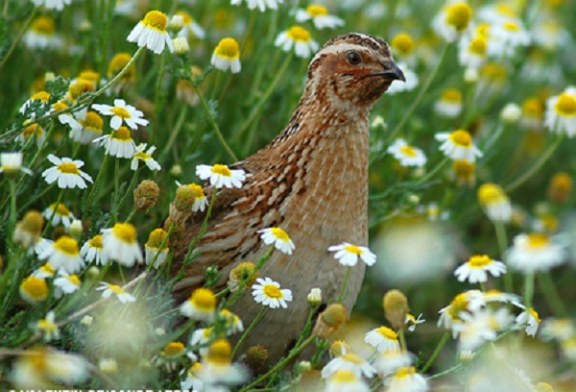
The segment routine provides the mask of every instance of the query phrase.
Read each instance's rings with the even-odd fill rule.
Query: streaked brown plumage
[[[259,239],[258,230],[274,226],[282,227],[290,236],[297,247],[291,257],[276,251],[260,273],[280,282],[281,286],[292,290],[294,299],[286,309],[269,311],[253,332],[244,349],[254,344],[261,344],[268,348],[272,361],[282,355],[300,332],[308,312],[306,297],[312,287],[321,287],[324,303],[336,301],[346,269],[338,265],[326,248],[344,241],[367,246],[368,155],[369,151],[368,119],[371,106],[386,90],[393,80],[404,80],[403,74],[394,63],[387,44],[379,38],[362,34],[352,33],[336,37],[326,43],[311,61],[304,93],[287,126],[269,145],[233,166],[247,171],[247,179],[242,189],[221,189],[206,232],[197,249],[199,255],[186,270],[186,276],[175,288],[186,296],[202,283],[204,268],[217,265],[225,278],[238,262],[259,259],[269,248]],[[194,214],[186,220],[183,237],[174,245],[176,265],[182,261],[190,242],[197,233],[203,219],[203,214]],[[350,311],[355,302],[364,274],[364,264],[360,263],[354,267],[343,302]],[[232,310],[237,312],[247,325],[260,307],[247,292]]]

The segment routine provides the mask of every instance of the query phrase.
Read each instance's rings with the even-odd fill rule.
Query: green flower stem
[[[65,189],[61,189],[59,193],[56,201],[54,205],[55,206],[51,213],[51,214],[47,222],[47,223],[42,232],[42,237],[45,237],[46,233],[47,233],[48,227],[52,226],[52,221],[60,204],[63,196],[64,190]]]
[[[87,210],[91,204],[93,198],[99,191],[100,185],[105,172],[108,165],[109,155],[105,153],[102,161],[97,175],[91,190],[85,200],[86,200],[83,210],[83,214],[85,215]]]
[[[119,173],[120,171],[119,163],[119,159],[115,159],[114,172],[114,195],[113,199],[114,201],[118,200],[119,187],[120,177]],[[118,216],[118,211],[120,207],[119,201],[118,204],[112,208],[112,224],[116,224]]]
[[[255,269],[252,275],[246,279],[240,282],[238,287],[232,296],[229,300],[225,302],[225,306],[222,307],[230,307],[235,304],[240,297],[243,293],[248,281],[249,282],[252,281],[257,273],[258,273],[270,258],[275,250],[274,246],[271,246],[268,250],[256,263]]]
[[[263,306],[262,305],[259,311],[254,319],[242,335],[235,346],[232,353],[231,358],[234,358],[244,342],[248,336],[252,331],[257,324],[261,321],[269,307]]]
[[[425,373],[432,365],[448,341],[450,337],[450,332],[446,331],[443,335],[432,354],[420,371],[422,372],[420,373]]]
[[[525,275],[524,290],[524,305],[527,309],[532,307],[532,302],[534,291],[534,287],[535,277],[534,272],[529,272]]]
[[[405,332],[403,328],[399,330],[397,334],[398,334],[399,341],[401,350],[405,352],[407,352],[407,345],[406,341]]]
[[[7,241],[11,241],[10,235],[13,231],[16,225],[17,217],[17,206],[16,185],[14,181],[11,177],[8,181],[9,185],[10,199],[10,209],[9,228],[7,237]]]
[[[122,206],[128,197],[131,195],[134,188],[138,179],[138,174],[140,170],[140,167],[136,169],[138,170],[134,170],[133,174],[127,189],[125,190],[124,194],[118,203],[118,207],[117,205],[118,210],[121,210]],[[135,206],[129,216],[131,218],[132,216],[135,212]]]
[[[538,282],[546,300],[549,306],[557,317],[567,317],[569,314],[567,309],[549,272],[539,273],[537,277]]]
[[[239,392],[245,392],[253,389],[257,385],[264,381],[269,377],[275,374],[283,368],[288,364],[298,355],[311,343],[315,340],[315,336],[312,335],[305,340],[298,346],[292,349],[286,358],[285,358],[280,361],[267,372],[259,377],[249,384],[241,389]]]
[[[173,128],[168,141],[165,145],[163,150],[159,155],[158,161],[162,162],[166,161],[166,158],[170,150],[174,144],[177,139],[179,134],[183,127],[184,121],[188,113],[189,106],[187,104],[183,104],[175,124]]]
[[[313,324],[314,316],[318,307],[319,306],[314,306],[310,308],[305,325],[294,347],[298,347],[309,333],[311,332]]]
[[[276,88],[290,64],[294,54],[291,51],[285,58],[283,63],[280,68],[276,73],[275,77],[270,84],[258,102],[254,106],[248,117],[236,133],[240,137],[242,137],[262,111],[265,105],[269,100],[271,95]],[[245,153],[250,149],[255,133],[255,129],[252,128],[246,138],[244,153]]]
[[[433,375],[428,377],[429,380],[433,379],[440,378],[447,375],[459,370],[463,368],[464,367],[464,363],[460,363],[456,365],[439,373],[437,373]]]
[[[439,173],[450,160],[450,158],[448,157],[444,157],[436,166],[417,181],[416,185],[424,184],[425,183]]]
[[[503,222],[494,222],[494,226],[501,260],[506,263],[506,251],[508,247],[508,242],[506,229]],[[512,273],[509,269],[504,276],[504,283],[505,291],[509,293],[513,293],[513,278]]]
[[[32,11],[28,17],[23,24],[16,37],[13,41],[12,44],[2,59],[0,59],[0,70],[1,70],[13,53],[16,48],[19,44],[23,36],[28,29],[34,18],[36,14],[39,7],[34,7]],[[3,17],[6,21],[9,0],[5,0],[3,12]]]
[[[214,131],[220,143],[225,150],[233,161],[238,161],[237,157],[226,141],[216,121],[204,96],[200,90],[199,87],[193,79],[190,80],[195,91],[200,100],[203,109],[206,115],[208,120]]]
[[[341,303],[343,299],[346,292],[347,286],[349,279],[351,273],[352,267],[347,267],[347,270],[342,283],[341,289],[336,302]]]
[[[548,148],[540,155],[539,159],[534,162],[528,170],[515,180],[505,187],[505,191],[509,193],[513,191],[528,180],[533,177],[536,172],[541,169],[551,156],[558,148],[564,138],[562,133],[556,137],[554,142],[550,144]]]
[[[430,87],[438,72],[443,61],[446,56],[447,50],[450,44],[445,42],[436,64],[432,71],[421,87],[419,92],[415,99],[413,100],[411,105],[393,130],[388,136],[388,140],[393,140],[403,128],[411,117],[414,112],[420,103],[422,99]]]
[[[189,245],[187,253],[181,268],[183,268],[186,266],[192,261],[194,248],[196,248],[207,229],[208,225],[208,221],[211,215],[217,196],[217,189],[213,189],[208,208],[205,216],[201,226],[197,234],[194,238]]]

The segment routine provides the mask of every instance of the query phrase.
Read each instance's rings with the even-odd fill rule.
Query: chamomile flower
[[[359,246],[345,242],[338,245],[334,245],[329,247],[327,251],[336,252],[334,256],[339,263],[344,266],[348,266],[352,267],[356,265],[359,259],[363,261],[366,265],[371,266],[376,262],[376,255],[367,248],[368,247]]]
[[[191,37],[199,39],[205,38],[205,32],[203,28],[196,22],[188,12],[182,10],[177,12],[176,11],[176,16],[182,18],[182,29],[178,32],[178,36],[181,37],[187,38]]]
[[[3,173],[7,175],[11,175],[20,172],[30,175],[34,173],[29,169],[22,166],[23,160],[23,154],[20,152],[2,152],[0,155],[0,173]]]
[[[59,339],[60,335],[58,327],[55,321],[55,315],[54,311],[49,311],[44,319],[39,320],[33,328],[43,336],[45,342],[50,342],[50,341]]]
[[[159,268],[165,261],[168,255],[169,250],[167,245],[168,233],[161,228],[157,228],[150,233],[148,240],[145,244],[145,259],[147,266],[153,262],[154,262],[154,268]]]
[[[67,228],[69,228],[71,223],[75,218],[73,214],[64,204],[60,203],[53,203],[47,208],[43,211],[43,215],[49,222],[52,226],[56,226],[61,223]]]
[[[489,37],[485,34],[478,33],[471,37],[464,37],[459,43],[459,51],[458,56],[460,64],[465,67],[477,70],[487,61],[488,55],[488,51]]]
[[[399,161],[402,166],[406,166],[421,167],[425,165],[427,160],[426,156],[422,150],[418,148],[408,144],[405,140],[401,139],[397,139],[388,147],[387,152],[393,156]]]
[[[100,104],[93,104],[92,107],[101,114],[107,116],[111,116],[110,125],[112,129],[117,130],[121,127],[123,123],[130,128],[134,130],[138,128],[139,125],[146,126],[149,122],[143,116],[143,112],[135,108],[134,106],[127,104],[125,100],[121,99],[114,99],[114,105]]]
[[[450,1],[442,7],[441,12],[433,19],[433,27],[437,34],[443,38],[448,42],[454,42],[463,33],[468,29],[474,12],[468,3],[461,1]]]
[[[465,313],[475,312],[481,309],[487,302],[483,294],[480,290],[469,290],[455,296],[449,305],[443,308],[439,311],[440,315],[438,322],[438,325],[453,331],[453,336],[457,336],[457,332],[456,327],[462,323],[461,315]]]
[[[271,9],[275,10],[278,8],[278,4],[282,4],[284,0],[245,0],[249,9],[252,10],[256,8],[263,12],[267,9]],[[244,0],[231,0],[231,5],[240,5]]]
[[[23,41],[28,48],[33,49],[55,49],[61,47],[63,43],[62,37],[56,33],[56,29],[54,19],[49,16],[44,15],[38,17],[33,20],[31,27],[25,34],[23,38]]]
[[[109,298],[114,294],[121,303],[126,303],[135,302],[136,298],[132,295],[126,292],[121,286],[105,282],[101,282],[100,286],[95,290],[102,291],[102,298]]]
[[[286,31],[283,32],[278,35],[274,43],[275,46],[280,47],[283,51],[288,52],[294,49],[296,56],[304,58],[308,57],[320,47],[317,42],[313,40],[309,31],[300,26],[295,25]]]
[[[363,375],[369,378],[373,377],[376,373],[376,369],[361,357],[351,352],[348,352],[334,358],[324,366],[321,372],[321,378],[329,378],[338,371],[345,370],[351,371],[357,378],[361,378]]]
[[[215,315],[217,300],[215,295],[212,290],[204,288],[197,288],[191,295],[180,307],[180,312],[187,317],[196,320],[200,320],[209,323],[213,321]]]
[[[554,267],[563,263],[565,259],[565,250],[562,245],[554,242],[547,234],[541,233],[534,233],[530,234],[520,234],[514,238],[513,246],[508,250],[507,262],[510,266],[515,269],[525,273],[531,273],[537,271],[546,271]]]
[[[495,340],[499,333],[510,325],[513,319],[507,308],[501,308],[495,311],[488,309],[484,309],[474,313],[461,313],[460,316],[463,322],[456,325],[454,330],[459,337],[459,348],[461,352],[473,352],[486,342]]]
[[[140,47],[146,47],[158,55],[163,52],[166,46],[170,52],[174,51],[173,45],[170,37],[166,29],[168,24],[168,19],[165,14],[157,10],[153,10],[148,12],[143,19],[135,26],[127,37],[127,41],[136,43]]]
[[[530,97],[522,102],[522,113],[520,121],[520,125],[524,128],[530,130],[539,130],[542,128],[544,117],[545,112],[544,103],[537,97]],[[554,129],[554,125],[549,128]]]
[[[42,146],[46,138],[46,133],[43,127],[37,123],[33,123],[29,124],[29,121],[25,121],[23,125],[27,125],[21,133],[16,137],[16,141],[21,144],[26,144],[31,139],[35,139],[36,144],[39,149]]]
[[[571,339],[576,337],[576,325],[572,319],[566,318],[549,318],[543,321],[541,330],[539,335],[544,341],[548,341],[554,339],[560,341]]]
[[[323,390],[326,392],[339,392],[343,391],[356,392],[369,392],[370,388],[365,382],[352,371],[348,370],[338,370],[333,373],[328,379],[326,383],[326,388]]]
[[[224,71],[230,70],[233,73],[238,73],[241,71],[240,54],[239,43],[233,38],[228,37],[222,39],[215,48],[211,58],[211,65],[217,69]]]
[[[94,111],[87,111],[74,119],[76,120],[79,126],[71,127],[70,136],[71,139],[81,144],[88,144],[98,137],[102,136],[104,122],[101,116]]]
[[[397,333],[391,329],[385,326],[381,326],[366,333],[364,338],[364,342],[375,348],[380,353],[390,350],[398,350],[400,347]]]
[[[434,107],[435,112],[444,117],[449,118],[456,118],[461,112],[463,106],[462,104],[463,100],[461,92],[457,89],[449,88],[442,91],[440,98],[435,104]]]
[[[33,276],[44,279],[51,278],[55,275],[56,270],[54,268],[50,263],[47,262],[35,270],[32,274],[32,276]]]
[[[516,48],[523,46],[525,47],[529,45],[531,41],[530,35],[526,30],[519,19],[508,19],[508,20],[492,25],[489,32],[490,39],[490,43],[488,46],[488,51],[490,55],[496,58],[507,58],[514,55]]]
[[[239,316],[232,312],[227,309],[223,309],[218,313],[218,318],[224,320],[226,328],[226,333],[229,335],[244,331],[244,327],[242,321]]]
[[[22,298],[27,302],[33,305],[42,302],[48,298],[49,290],[48,285],[44,279],[31,275],[30,275],[21,282],[19,289],[20,294]]]
[[[227,386],[238,385],[247,380],[248,376],[247,370],[242,365],[231,362],[232,356],[232,348],[229,342],[224,339],[218,339],[211,344],[205,357],[202,359],[201,366],[197,373],[198,378],[202,383],[205,390],[221,390]]]
[[[510,221],[512,217],[512,206],[508,197],[500,186],[490,183],[486,183],[479,187],[477,193],[479,201],[486,213],[489,219],[494,222],[503,222],[505,223]]]
[[[81,282],[77,274],[72,274],[66,275],[66,274],[60,276],[54,280],[54,286],[62,293],[67,294],[71,294],[75,292],[80,288]]]
[[[541,321],[538,313],[535,309],[531,308],[527,308],[515,318],[514,323],[520,328],[525,328],[525,333],[529,336],[534,337],[536,334]]]
[[[17,223],[13,235],[13,242],[20,244],[26,248],[30,248],[36,245],[41,240],[41,236],[44,223],[44,219],[41,213],[35,210],[31,210],[26,212],[22,220]]]
[[[292,301],[292,292],[288,289],[281,289],[280,284],[267,277],[263,278],[258,278],[252,288],[252,295],[256,302],[273,309],[281,307],[283,308],[287,308],[287,302]]]
[[[139,165],[139,161],[143,161],[150,170],[155,171],[162,169],[160,165],[152,156],[152,155],[156,149],[156,146],[150,146],[146,152],[147,143],[141,143],[137,148],[132,158],[131,164],[130,166],[131,170],[137,170]]]
[[[70,188],[68,189],[78,188],[83,189],[87,188],[86,181],[92,183],[93,181],[91,176],[79,169],[85,164],[80,160],[73,160],[67,157],[59,158],[52,154],[48,154],[48,160],[56,166],[54,166],[45,170],[42,174],[42,176],[48,184],[51,184],[57,182],[58,187],[62,189]]]
[[[414,367],[400,367],[394,374],[394,375],[387,379],[385,383],[387,386],[386,392],[425,392],[429,391],[429,387],[428,382],[425,377],[418,373]]]
[[[72,0],[32,0],[32,1],[37,7],[43,6],[47,9],[51,9],[59,11],[62,11],[66,5],[70,5]]]
[[[450,133],[439,133],[435,135],[435,139],[442,142],[440,149],[446,156],[454,160],[463,160],[474,163],[477,158],[483,156],[482,152],[474,144],[471,136],[467,130],[459,129]]]
[[[399,368],[412,366],[413,360],[413,355],[405,350],[399,348],[394,350],[387,350],[379,354],[374,361],[373,364],[378,374],[383,378],[388,376],[396,372]]]
[[[342,19],[332,15],[330,15],[328,10],[325,6],[318,4],[310,4],[304,9],[297,9],[295,17],[297,22],[303,22],[311,20],[317,29],[332,28],[344,25],[344,21]]]
[[[137,241],[137,232],[135,227],[129,223],[116,223],[113,228],[110,228],[102,230],[103,240],[103,251],[105,256],[109,259],[117,261],[120,264],[126,267],[131,267],[136,263],[141,263],[143,260],[142,252]]]
[[[50,98],[50,94],[46,91],[42,90],[35,93],[27,100],[22,105],[19,109],[19,113],[23,115],[28,115],[32,118],[35,118],[37,116],[33,113],[31,114],[26,112],[32,109],[33,106],[38,106],[37,110],[41,113],[45,112],[48,108]]]
[[[131,159],[137,151],[136,145],[131,135],[131,131],[127,127],[121,126],[116,130],[112,131],[109,135],[105,135],[97,138],[92,141],[94,143],[105,148],[105,154],[119,158]]]
[[[417,326],[426,322],[427,321],[423,318],[423,314],[420,313],[417,317],[410,313],[407,313],[406,316],[405,324],[408,325],[408,331],[413,332],[414,332]]]
[[[82,245],[80,252],[81,256],[89,263],[94,262],[98,265],[106,265],[108,262],[108,258],[104,252],[103,241],[103,235],[99,234],[94,236],[89,240]]]
[[[183,185],[178,182],[175,183],[179,186],[186,186],[190,188],[194,197],[194,201],[192,205],[192,212],[203,212],[208,207],[209,203],[203,188],[199,185],[195,183],[191,183]]]
[[[547,102],[546,106],[545,121],[546,126],[552,133],[565,133],[568,137],[572,137],[576,135],[576,87],[570,86],[563,92],[560,95],[551,97]]]
[[[75,239],[66,235],[63,235],[54,242],[48,252],[48,261],[55,270],[65,273],[74,273],[79,271],[84,267],[85,263],[80,254],[78,243]]]
[[[208,165],[202,165],[204,164],[196,166],[196,175],[203,180],[209,180],[211,185],[217,188],[241,188],[246,177],[244,169],[231,169],[227,166],[222,164]]]
[[[208,351],[208,347],[209,343],[215,339],[214,332],[214,327],[207,327],[205,328],[200,328],[195,330],[192,333],[189,344],[193,349],[197,349],[201,356],[205,356]]]
[[[504,263],[492,259],[486,255],[475,255],[470,257],[468,261],[457,268],[454,273],[457,278],[460,282],[468,281],[470,283],[485,283],[488,278],[488,274],[497,277],[505,273],[506,273],[506,267]]]
[[[264,229],[258,231],[263,242],[267,245],[274,245],[275,248],[281,252],[286,254],[291,255],[295,247],[295,246],[289,235],[282,228],[278,227],[273,227]]]

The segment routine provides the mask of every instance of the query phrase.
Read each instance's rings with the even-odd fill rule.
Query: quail
[[[241,188],[220,189],[206,229],[194,251],[197,256],[184,269],[184,278],[176,284],[175,291],[188,296],[193,288],[202,286],[206,267],[216,266],[226,278],[231,269],[242,261],[260,259],[270,248],[259,239],[258,230],[270,227],[282,227],[296,244],[292,256],[275,251],[260,272],[260,276],[268,276],[293,292],[293,300],[286,309],[268,311],[249,336],[243,348],[258,344],[267,348],[271,362],[279,359],[300,334],[308,314],[307,295],[312,288],[321,288],[324,303],[336,302],[347,269],[337,264],[327,247],[344,242],[366,246],[368,241],[368,175],[369,153],[369,113],[374,103],[395,80],[405,81],[403,73],[394,62],[388,44],[375,36],[357,33],[348,33],[331,39],[317,52],[309,64],[304,92],[286,127],[269,145],[230,167],[244,169],[247,179]],[[180,238],[174,242],[176,269],[181,264],[190,244],[197,236],[205,216],[198,212],[186,217]],[[364,275],[364,263],[358,263],[351,272],[342,302],[349,311],[355,303]],[[261,308],[247,291],[231,310],[236,311],[247,326]]]

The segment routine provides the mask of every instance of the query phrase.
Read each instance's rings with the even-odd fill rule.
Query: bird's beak
[[[406,81],[404,74],[400,68],[394,63],[392,62],[390,65],[390,69],[388,69],[384,71],[379,71],[369,74],[369,76],[381,76],[391,81],[396,80],[400,80],[404,82]]]

